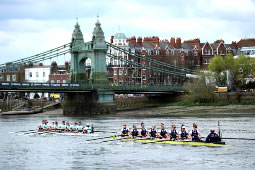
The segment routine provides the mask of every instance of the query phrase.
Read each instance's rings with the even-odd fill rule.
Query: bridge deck
[[[86,84],[70,83],[60,84],[62,83],[57,84],[53,83],[15,83],[3,82],[1,83],[0,84],[0,91],[5,92],[57,92],[62,93],[85,92],[89,92],[99,90],[110,90],[115,92],[116,93],[167,93],[180,92],[184,91],[184,87],[182,86],[170,85],[117,85],[119,86],[113,85],[94,85]]]

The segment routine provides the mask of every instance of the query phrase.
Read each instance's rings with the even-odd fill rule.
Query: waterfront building
[[[0,81],[7,82],[23,82],[25,79],[25,67],[23,66],[19,66],[11,63],[7,63],[5,69],[1,74],[2,76],[2,80]]]
[[[45,66],[41,63],[37,64],[39,65],[32,65],[32,64],[26,68],[25,69],[25,82],[36,83],[48,83],[49,79],[50,71],[50,66]],[[41,97],[48,97],[48,93],[26,93],[27,96],[31,99],[32,99],[36,96],[34,95],[37,94]]]
[[[50,70],[49,79],[49,83],[69,83],[69,77],[70,73],[69,75],[70,66],[69,62],[65,62],[65,65],[57,65],[56,61],[52,62]]]

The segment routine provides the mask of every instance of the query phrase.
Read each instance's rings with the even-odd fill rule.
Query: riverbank
[[[128,111],[123,111],[117,112],[116,116],[117,115],[119,116],[123,116],[152,117],[160,116],[177,117],[247,117],[245,116],[251,117],[255,117],[255,105],[227,105],[223,106],[169,106],[157,107],[147,108],[136,110]]]

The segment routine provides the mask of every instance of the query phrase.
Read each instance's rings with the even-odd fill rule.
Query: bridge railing
[[[154,92],[152,91],[158,92],[156,91],[168,92],[166,91],[173,92],[182,91],[184,90],[182,85],[125,85],[105,84],[100,84],[94,85],[90,84],[70,83],[26,83],[28,82],[19,83],[1,82],[0,85],[0,91],[5,90],[9,91],[14,90],[18,91],[21,90],[26,91],[24,90],[33,91],[52,91],[56,92],[75,91],[88,91],[103,90],[107,90],[127,92],[140,92],[147,91]]]

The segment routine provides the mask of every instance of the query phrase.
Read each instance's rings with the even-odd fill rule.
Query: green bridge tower
[[[71,50],[71,59],[70,78],[70,82],[72,83],[89,84],[98,87],[109,84],[108,79],[107,73],[106,62],[107,46],[105,40],[104,33],[101,27],[99,20],[97,20],[92,36],[92,42],[84,43],[83,35],[80,29],[78,22],[76,23],[75,28],[72,35]],[[114,93],[115,92],[98,88],[96,90],[89,93],[66,93],[65,97],[64,108],[64,115],[75,115],[100,114],[111,113],[116,112],[116,107],[114,103]],[[87,58],[91,58],[91,71],[89,80],[86,74],[85,63]]]

